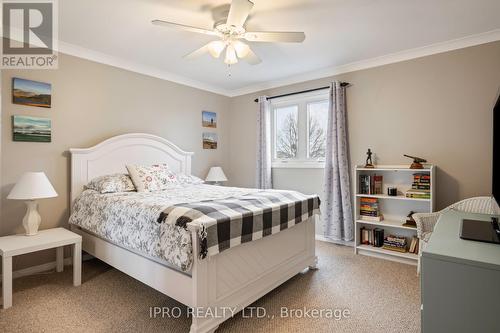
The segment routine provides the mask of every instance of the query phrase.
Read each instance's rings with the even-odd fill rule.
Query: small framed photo
[[[213,128],[217,128],[217,114],[214,112],[206,111],[202,111],[202,126],[204,127]]]
[[[51,84],[35,81],[18,78],[13,78],[12,87],[12,102],[16,104],[48,108],[51,108]]]
[[[208,132],[204,132],[203,135],[203,149],[217,149],[218,139],[217,134],[215,133]]]
[[[14,115],[12,117],[13,141],[32,142],[51,142],[51,120],[47,118],[32,117],[28,116]]]

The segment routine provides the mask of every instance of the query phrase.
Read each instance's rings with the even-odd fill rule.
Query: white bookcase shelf
[[[407,214],[411,211],[420,212],[434,212],[435,190],[435,167],[429,164],[425,164],[423,169],[410,169],[408,165],[379,165],[374,168],[365,168],[361,166],[355,166],[354,173],[354,190],[355,214],[356,218],[355,223],[355,253],[416,265],[418,258],[417,254],[393,251],[360,243],[360,231],[362,227],[370,229],[377,228],[384,229],[384,236],[391,234],[408,237],[410,239],[416,235],[416,228],[404,226]],[[414,173],[425,173],[430,175],[431,179],[431,199],[407,198],[404,193],[411,188]],[[379,222],[363,220],[360,216],[360,197],[379,198],[379,207],[385,219]],[[359,194],[359,175],[376,175],[374,174],[383,176],[383,194],[370,195],[366,194]],[[398,190],[398,196],[391,196],[387,195],[387,187],[396,187]]]

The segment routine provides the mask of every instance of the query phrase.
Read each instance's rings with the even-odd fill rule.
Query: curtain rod
[[[322,90],[329,89],[330,87],[331,86],[326,86],[324,87],[316,88],[290,93],[279,95],[267,97],[267,100],[271,100],[277,98],[285,97],[294,95],[299,94],[305,93]],[[341,82],[341,86],[344,87],[348,86],[350,84],[347,82]],[[258,102],[258,99],[255,99],[254,102]]]

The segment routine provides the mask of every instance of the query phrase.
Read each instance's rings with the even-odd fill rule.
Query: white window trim
[[[276,132],[275,130],[276,116],[274,108],[298,105],[299,113],[299,119],[300,117],[301,109],[306,115],[306,122],[308,122],[307,116],[308,116],[307,104],[313,102],[319,102],[329,98],[328,94],[328,90],[321,90],[312,92],[284,97],[275,99],[271,102],[272,115],[271,119],[272,133],[272,165],[271,163],[272,168],[300,168],[307,169],[324,168],[325,164],[324,158],[320,160],[304,159],[279,159],[275,158]],[[309,143],[307,139],[308,135],[308,124],[306,123],[305,143],[303,155],[307,157]],[[300,132],[299,134],[299,141],[300,139]],[[301,151],[299,149],[299,156]]]

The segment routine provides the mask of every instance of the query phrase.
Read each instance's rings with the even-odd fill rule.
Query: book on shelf
[[[419,239],[417,237],[413,237],[410,243],[409,252],[411,253],[418,254],[419,248]]]
[[[407,252],[407,240],[405,237],[393,235],[388,235],[388,236],[384,238],[383,244],[383,248],[389,250],[401,252]]]
[[[411,189],[406,191],[405,196],[408,198],[428,199],[432,198],[431,197],[431,195],[430,190],[415,189]]]
[[[359,211],[360,219],[361,219],[369,221],[381,221],[383,220],[383,216],[380,211],[379,202],[377,198],[372,198],[362,197],[358,200],[360,200],[360,206]]]
[[[383,192],[382,186],[383,180],[383,176],[381,175],[359,175],[359,194],[366,194],[370,195],[375,194],[382,194]]]

